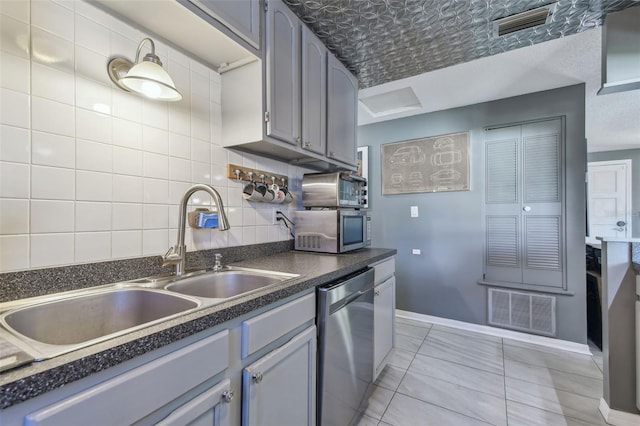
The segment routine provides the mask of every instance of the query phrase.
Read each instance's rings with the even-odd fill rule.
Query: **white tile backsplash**
[[[80,170],[94,171],[111,173],[113,169],[113,149],[112,145],[103,143],[90,141],[81,139],[76,139],[76,168]]]
[[[0,15],[0,50],[4,52],[12,54],[29,60],[28,45],[29,25],[26,23],[6,15]]]
[[[112,228],[114,231],[118,230],[137,230],[142,229],[142,223],[143,205],[141,204],[127,203],[112,203]]]
[[[124,202],[141,203],[143,198],[143,178],[141,177],[121,175],[113,175],[113,202]]]
[[[64,71],[74,72],[75,53],[74,48],[74,43],[66,39],[60,37],[52,33],[36,27],[31,26],[32,61]]]
[[[32,164],[66,168],[75,168],[75,139],[71,137],[35,131],[31,131],[31,138],[32,156],[31,158]]]
[[[70,41],[74,41],[74,15],[73,11],[50,0],[37,0],[37,7],[32,7],[31,14],[31,25],[44,29]]]
[[[25,199],[16,199],[0,198],[0,235],[23,234],[29,233],[29,201]]]
[[[74,238],[75,234],[71,233],[64,233],[60,234],[30,234],[30,268],[36,268],[70,264],[74,262]]]
[[[31,96],[31,102],[32,106],[31,110],[32,130],[34,130],[66,136],[75,137],[75,108],[71,105],[65,104],[47,99]]]
[[[134,257],[138,257],[142,255],[142,230],[134,230],[132,231],[116,231],[112,232],[112,242],[111,246],[112,250],[111,256],[113,259],[117,259]]]
[[[75,98],[74,73],[62,71],[41,64],[33,63],[31,70],[31,94],[40,97],[74,106]]]
[[[78,170],[76,173],[76,200],[81,201],[106,201],[111,202],[113,198],[113,178],[111,174],[107,173],[92,172],[90,171]]]
[[[30,234],[57,233],[67,233],[74,232],[74,202],[70,201],[31,200],[30,205]]]
[[[30,153],[29,132],[27,129],[4,125],[0,125],[0,161],[16,162],[21,163],[29,163]]]
[[[9,88],[19,92],[29,93],[29,79],[30,75],[29,60],[7,53],[0,51],[0,87]]]
[[[271,224],[272,206],[246,202],[241,195],[243,184],[226,178],[226,165],[230,162],[278,173],[301,174],[303,169],[248,154],[228,150],[221,147],[222,110],[220,105],[221,81],[219,74],[155,38],[157,52],[183,95],[183,100],[175,103],[154,102],[114,87],[105,70],[110,56],[122,56],[132,59],[145,33],[82,0],[29,0],[15,2],[2,0],[0,7],[0,272],[162,254],[175,243],[178,223],[178,204],[192,183],[212,184],[220,194],[232,225],[229,231],[186,229],[185,236],[188,251],[288,239],[286,232]],[[213,205],[209,195],[200,192],[192,197],[189,208]]]
[[[76,180],[75,171],[72,169],[53,167],[37,166],[31,166],[31,198],[36,199],[63,200],[74,200],[76,193],[75,184]]]
[[[112,228],[112,204],[104,202],[75,202],[75,232],[101,231],[110,231]]]
[[[29,116],[29,95],[25,93],[15,91],[3,88],[0,88],[0,124],[3,124],[17,127],[28,128],[30,123]]]
[[[86,233],[75,233],[75,262],[78,263],[94,262],[110,258],[111,254],[111,232],[90,232]]]
[[[29,241],[30,238],[28,234],[23,235],[0,235],[0,268],[2,271],[21,270],[28,269],[30,266]]]
[[[76,138],[111,144],[112,142],[112,117],[109,115],[76,107]]]
[[[0,2],[0,14],[6,15],[23,22],[28,23],[29,21],[29,2],[22,0],[4,0]]]

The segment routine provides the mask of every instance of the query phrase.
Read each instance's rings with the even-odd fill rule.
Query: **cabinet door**
[[[300,24],[298,19],[288,7],[280,0],[269,0],[268,5],[266,24],[267,28],[266,57],[266,107],[265,118],[267,135],[292,144],[298,144],[300,140],[300,56],[299,48],[300,34]]]
[[[188,0],[204,12],[216,19],[255,48],[260,50],[260,0]]]
[[[375,288],[374,307],[374,377],[376,377],[383,367],[382,363],[393,347],[394,324],[395,288],[395,277],[391,277]]]
[[[322,43],[306,26],[302,25],[302,99],[302,147],[325,156],[326,150],[326,134],[327,130],[326,113],[326,76],[327,72],[326,63],[327,51]]]
[[[233,397],[230,387],[230,380],[226,379],[198,396],[174,411],[168,416],[157,424],[159,426],[180,426],[184,425],[197,426],[230,426],[229,407],[229,403]]]
[[[327,157],[349,164],[356,165],[357,126],[357,103],[358,87],[357,80],[332,54],[328,54],[327,103]]]
[[[255,425],[301,425],[316,426],[316,327],[312,326],[296,336],[283,346],[269,353],[243,370],[242,421],[242,426]]]
[[[564,248],[563,186],[564,188],[562,121],[557,119],[487,131],[485,137],[486,180],[485,187],[485,225],[486,229],[485,272],[487,281],[496,281],[553,287],[564,287]]]

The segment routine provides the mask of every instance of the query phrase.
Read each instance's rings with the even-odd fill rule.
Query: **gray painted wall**
[[[370,207],[372,218],[373,246],[398,248],[396,272],[397,278],[397,305],[399,309],[479,324],[487,324],[487,288],[476,283],[483,277],[483,255],[482,204],[484,183],[483,168],[483,131],[485,127],[562,116],[566,116],[567,201],[568,289],[574,296],[558,296],[558,338],[586,343],[585,261],[584,252],[585,209],[584,180],[586,165],[586,149],[584,127],[584,84],[559,89],[367,125],[359,128],[358,142],[360,146],[370,145],[369,155]],[[380,144],[468,130],[470,133],[471,191],[382,196],[380,186]],[[419,218],[410,218],[411,205],[419,206]],[[412,248],[421,249],[421,255],[411,255]]]
[[[636,238],[640,238],[640,148],[637,149],[621,150],[589,153],[587,157],[589,162],[600,161],[608,161],[626,159],[632,159],[632,237]]]

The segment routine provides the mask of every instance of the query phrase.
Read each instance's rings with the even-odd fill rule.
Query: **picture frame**
[[[382,195],[455,191],[466,191],[470,190],[469,149],[469,131],[427,137],[385,144],[381,145],[381,179]]]

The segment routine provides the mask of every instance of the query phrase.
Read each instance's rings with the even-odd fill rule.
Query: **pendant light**
[[[162,64],[159,58],[155,53],[155,46],[153,41],[149,38],[144,38],[140,43],[137,49],[135,64],[125,58],[115,58],[111,60],[108,65],[108,73],[113,83],[125,91],[137,93],[149,98],[165,101],[178,101],[182,99],[182,95],[177,90],[173,81],[167,72],[162,68]],[[140,62],[140,56],[143,45],[147,40],[151,46],[151,52],[146,54]]]

